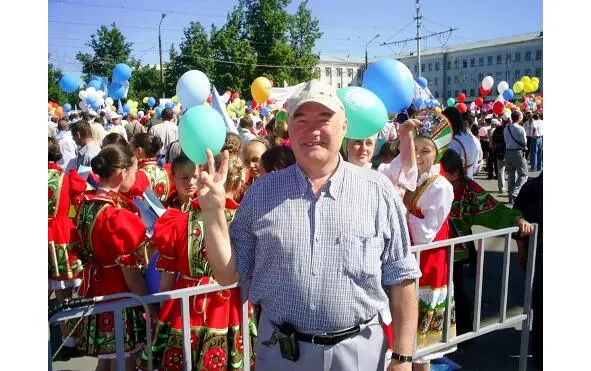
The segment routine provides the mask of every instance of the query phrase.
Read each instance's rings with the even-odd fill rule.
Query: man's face
[[[335,157],[339,151],[343,139],[347,129],[347,121],[343,110],[334,112],[323,105],[312,102],[302,104],[298,109],[288,120],[288,131],[292,149],[297,160],[304,165],[325,164]]]

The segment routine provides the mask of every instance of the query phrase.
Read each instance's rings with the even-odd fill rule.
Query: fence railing
[[[443,333],[443,341],[418,349],[415,341],[414,357],[424,356],[485,334],[521,323],[522,329],[519,368],[520,371],[526,371],[529,333],[531,322],[531,305],[538,225],[533,223],[534,231],[529,240],[528,259],[526,274],[523,314],[507,317],[507,303],[510,256],[511,234],[518,231],[517,227],[508,228],[421,245],[413,246],[411,251],[416,255],[416,259],[420,264],[420,255],[422,251],[443,247],[448,248],[448,273],[447,282],[449,288],[453,282],[454,256],[454,248],[456,244],[472,241],[477,241],[477,261],[473,331],[451,338],[450,339],[452,290],[448,290]],[[250,344],[247,294],[249,282],[224,286],[212,284],[148,295],[142,297],[129,293],[111,295],[94,298],[95,305],[65,310],[52,316],[48,323],[52,323],[107,312],[114,312],[117,360],[117,369],[121,371],[125,370],[123,335],[123,318],[122,311],[127,308],[143,305],[146,312],[147,345],[151,345],[150,328],[150,317],[147,305],[180,298],[182,304],[183,348],[184,370],[191,370],[190,322],[189,301],[191,296],[239,287],[241,295],[242,310],[243,370],[248,371],[250,367]],[[481,327],[481,311],[485,240],[503,236],[504,240],[503,270],[501,285],[501,298],[499,322]],[[151,346],[146,346],[149,370],[152,370]],[[49,370],[52,371],[51,337],[49,343]],[[417,293],[419,288],[417,279],[416,285]]]
[[[491,332],[513,326],[521,322],[522,326],[519,367],[519,371],[525,371],[527,366],[527,360],[529,336],[529,330],[531,323],[531,309],[533,281],[537,243],[538,225],[533,223],[534,231],[529,239],[524,298],[523,314],[507,317],[507,303],[510,263],[511,234],[520,231],[517,227],[508,228],[440,241],[422,245],[413,246],[411,250],[415,255],[418,263],[420,263],[420,255],[422,251],[443,247],[448,248],[448,271],[447,284],[449,289],[453,280],[454,258],[454,245],[476,240],[476,247],[477,257],[475,294],[473,315],[473,331],[454,337],[450,339],[452,290],[448,289],[443,334],[443,341],[418,349],[416,338],[414,357],[424,356]],[[504,236],[504,249],[500,298],[500,309],[499,322],[481,327],[481,312],[485,240],[491,238]],[[418,279],[416,283],[417,295],[419,290]]]

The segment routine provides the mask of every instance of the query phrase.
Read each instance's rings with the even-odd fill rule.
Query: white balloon
[[[509,88],[509,84],[505,81],[500,81],[497,88],[499,94],[502,94],[505,90]]]
[[[86,89],[87,97],[93,97],[95,96],[97,91],[96,90],[94,87],[89,87]]]
[[[83,90],[81,90],[78,95],[81,100],[85,101],[87,97],[87,92]]]
[[[87,105],[86,101],[80,101],[79,104],[80,108],[83,110],[87,108],[88,108],[88,103]]]
[[[96,103],[100,106],[102,106],[104,104],[105,100],[101,97],[100,96],[97,100],[96,98]]]
[[[101,90],[98,90],[96,93],[98,97],[103,98],[105,97],[105,93]]]
[[[107,97],[104,101],[104,102],[106,106],[110,106],[114,103],[112,98],[111,97]]]
[[[490,90],[494,84],[494,80],[492,76],[486,76],[482,81],[481,86],[486,90]]]

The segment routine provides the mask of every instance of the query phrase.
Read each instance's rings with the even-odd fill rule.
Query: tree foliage
[[[162,93],[160,81],[160,73],[159,69],[152,65],[143,65],[133,71],[130,81],[130,88],[128,94],[128,98],[141,102],[144,97],[160,97]]]
[[[124,63],[133,68],[138,68],[140,65],[140,61],[135,59],[131,56],[133,43],[127,42],[125,37],[113,22],[110,29],[104,25],[100,26],[96,33],[91,35],[91,40],[84,44],[92,49],[92,53],[87,53],[77,52],[76,59],[82,64],[83,80],[88,82],[92,75],[111,77],[113,68],[117,63]]]
[[[62,71],[58,68],[54,67],[52,63],[48,63],[48,100],[54,101],[61,105],[65,103],[67,98],[66,94],[59,86],[59,80],[63,75]]]

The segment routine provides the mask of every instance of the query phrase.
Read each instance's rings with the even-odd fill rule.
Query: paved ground
[[[476,371],[509,371],[518,369],[520,344],[521,328],[517,326],[487,334],[475,339],[471,345],[460,344],[457,351],[448,357],[460,365],[463,370]],[[503,239],[498,238],[486,241],[486,249],[484,269],[484,280],[482,296],[482,318],[481,322],[483,326],[498,321],[500,302],[500,282],[499,277],[502,271]],[[525,274],[520,268],[518,263],[516,245],[512,241],[508,299],[508,316],[522,313]],[[73,359],[67,362],[53,362],[53,370],[94,370],[96,366],[96,358],[84,357]],[[507,202],[507,194],[498,194],[497,180],[486,180],[486,176],[481,174],[475,177],[476,181],[500,201]],[[466,270],[465,281],[466,289],[469,296],[473,297],[474,287],[474,278],[469,275]],[[485,228],[475,227],[474,233],[485,232]],[[538,176],[540,172],[531,172],[530,177]],[[529,361],[528,370],[536,370]],[[54,343],[58,340],[55,335]]]

